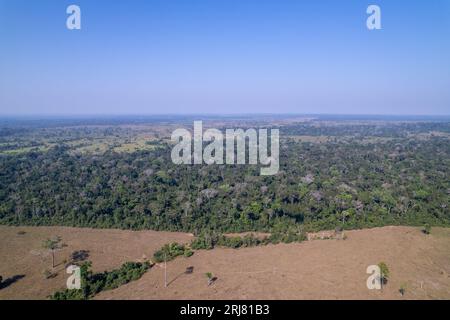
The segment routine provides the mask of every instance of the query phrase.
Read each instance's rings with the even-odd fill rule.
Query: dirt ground
[[[99,272],[116,268],[126,261],[135,261],[142,260],[144,256],[151,258],[154,252],[169,242],[191,242],[192,235],[181,233],[146,231],[103,230],[97,229],[57,227],[14,227],[0,226],[0,276],[14,282],[0,290],[0,299],[44,299],[57,290],[64,288],[68,276],[65,272],[64,260],[68,260],[72,252],[78,250],[89,250],[88,260],[92,261],[93,270]],[[45,239],[54,237],[60,235],[67,246],[55,253],[56,270],[58,274],[55,278],[45,279],[44,273],[45,269],[52,270],[52,264],[50,252],[42,248],[42,244]],[[17,234],[23,230],[25,234]]]
[[[431,235],[424,235],[419,228],[403,227],[386,227],[346,232],[347,240],[316,240],[300,243],[271,245],[260,247],[236,249],[219,248],[208,251],[198,251],[190,258],[181,257],[167,263],[168,287],[164,289],[164,270],[162,265],[156,265],[140,279],[113,290],[100,293],[96,299],[450,299],[450,229],[433,228]],[[0,227],[0,274],[3,278],[21,274],[25,276],[0,291],[0,299],[34,298],[42,299],[65,284],[66,276],[62,269],[56,278],[45,281],[42,273],[51,263],[50,257],[42,254],[41,241],[50,236],[60,234],[69,247],[56,254],[59,259],[66,257],[74,250],[89,250],[95,271],[117,267],[125,261],[141,259],[143,254],[151,258],[151,253],[165,243],[173,241],[189,242],[192,236],[188,234],[146,231],[139,232],[110,230],[99,230],[68,228],[28,228]],[[377,264],[383,260],[390,268],[390,278],[383,290],[368,290],[366,284],[368,276],[365,271],[369,265]],[[211,272],[217,279],[212,285],[208,286],[207,272]],[[398,291],[403,284],[406,288],[406,294],[402,297]],[[187,267],[193,267],[193,274],[184,274]],[[23,236],[16,233],[21,230],[27,231]]]

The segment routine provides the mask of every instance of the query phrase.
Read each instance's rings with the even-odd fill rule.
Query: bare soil
[[[92,261],[93,271],[100,272],[116,268],[126,261],[137,261],[152,257],[153,253],[167,243],[172,242],[186,243],[191,241],[193,236],[185,233],[142,231],[109,230],[82,228],[54,227],[14,227],[0,226],[0,276],[14,282],[0,290],[0,299],[45,299],[57,290],[64,288],[68,275],[65,271],[64,259],[68,261],[72,252],[78,250],[89,250],[88,260]],[[43,240],[60,235],[67,246],[55,252],[56,269],[52,269],[52,264],[50,252],[42,247]],[[57,272],[57,276],[47,280],[44,275],[45,270]],[[26,233],[19,235],[21,231]]]
[[[220,248],[198,251],[190,258],[180,257],[167,263],[168,287],[164,288],[164,270],[162,265],[156,265],[140,279],[113,290],[100,293],[95,299],[450,299],[450,229],[433,227],[431,235],[424,235],[419,228],[403,227],[385,227],[365,230],[346,231],[347,240],[316,240],[300,243],[271,245],[251,248],[231,249]],[[146,231],[136,232],[128,231],[80,229],[74,228],[0,227],[0,274],[4,279],[16,275],[25,276],[0,291],[0,299],[43,299],[56,290],[64,287],[67,276],[62,267],[55,279],[44,279],[43,270],[51,266],[51,258],[39,247],[44,239],[59,234],[69,246],[56,254],[59,261],[68,257],[73,250],[89,250],[94,269],[100,271],[117,267],[126,261],[142,260],[144,253],[148,258],[165,243],[175,241],[187,243],[192,239],[192,234]],[[366,285],[367,277],[366,270],[369,266],[384,261],[390,269],[390,278],[383,290],[369,290]],[[208,286],[207,272],[211,272],[218,279]],[[406,288],[406,294],[402,297],[398,291],[403,284]],[[193,267],[193,274],[184,274],[187,267]],[[25,231],[24,236],[16,233],[21,230]]]

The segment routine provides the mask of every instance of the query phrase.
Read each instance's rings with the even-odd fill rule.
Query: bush
[[[381,281],[382,285],[386,285],[389,278],[390,271],[389,271],[388,267],[385,262],[380,262],[378,265],[378,266],[380,269],[381,277]]]
[[[193,251],[191,249],[184,245],[176,243],[170,243],[172,244],[167,244],[165,245],[159,250],[155,252],[153,257],[154,257],[155,262],[160,263],[164,261],[168,261],[172,260],[178,256],[183,255],[187,257],[189,257],[193,255]]]
[[[210,272],[209,272],[205,273],[205,274],[208,279],[208,286],[209,286],[214,282],[216,281],[217,277],[213,276],[214,275]]]
[[[429,224],[425,224],[422,230],[423,233],[427,235],[429,235],[431,232],[431,226]]]
[[[406,284],[403,283],[403,285],[402,283],[399,289],[399,293],[402,295],[400,296],[404,296],[406,292],[406,288],[407,288]]]
[[[240,237],[226,237],[224,236],[219,240],[218,245],[226,247],[234,248],[238,248],[243,246],[244,242],[242,238]]]
[[[292,230],[288,230],[290,231],[282,232],[272,233],[270,237],[268,238],[268,242],[274,244],[281,243],[279,242],[285,243],[300,242],[306,240],[306,235],[302,232],[297,232]]]
[[[220,235],[213,233],[203,233],[191,242],[191,248],[195,250],[205,249],[208,250],[212,249],[217,246],[232,248],[251,247],[261,245],[265,245],[270,243],[275,244],[282,242],[284,243],[299,242],[306,240],[306,237],[304,233],[299,231],[290,230],[288,231],[278,231],[273,233],[268,237],[262,239],[256,238],[253,234],[249,234],[243,237],[235,236],[237,237],[228,237],[224,235]]]
[[[138,262],[127,262],[122,265],[121,268],[110,271],[111,272],[106,271],[102,273],[92,273],[91,268],[91,262],[89,261],[82,264],[80,268],[81,274],[81,289],[71,289],[73,290],[66,289],[55,293],[49,297],[52,300],[86,300],[91,298],[102,291],[114,289],[131,281],[134,281],[140,278],[150,267],[149,262],[140,263]]]
[[[189,257],[193,255],[194,253],[192,250],[188,249],[186,251],[185,249],[184,255],[185,257]]]
[[[202,250],[200,249],[208,250],[212,249],[218,244],[220,236],[214,233],[204,233],[206,232],[202,233],[195,239],[191,242],[191,248],[195,250]]]
[[[224,235],[212,234],[204,233],[191,242],[191,247],[196,250],[204,249],[208,250],[212,249],[217,246],[232,248],[248,247],[257,246],[263,242],[251,234],[244,236],[243,238],[238,236],[234,237],[228,237]]]

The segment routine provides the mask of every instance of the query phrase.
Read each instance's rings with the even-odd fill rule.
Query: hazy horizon
[[[370,116],[378,117],[376,116],[409,117],[449,117],[450,114],[417,114],[411,113],[411,114],[381,113],[296,113],[282,112],[278,113],[260,112],[241,113],[237,112],[231,113],[200,113],[192,112],[190,113],[79,113],[67,114],[59,113],[32,113],[28,114],[10,113],[0,114],[0,117],[123,117],[137,117],[142,116],[146,117],[159,116],[198,116],[196,115],[205,116],[255,116],[302,116],[306,117],[311,116]]]
[[[208,119],[220,119],[222,118],[237,119],[241,118],[246,120],[252,116],[256,119],[267,118],[277,119],[302,118],[316,120],[331,119],[354,120],[437,120],[450,121],[450,115],[442,114],[438,115],[428,114],[342,114],[320,113],[312,114],[290,113],[198,113],[166,113],[142,114],[134,113],[113,114],[108,114],[18,114],[0,114],[0,120],[72,120],[85,120],[120,119],[124,120],[157,119],[176,119],[180,118],[197,120]]]

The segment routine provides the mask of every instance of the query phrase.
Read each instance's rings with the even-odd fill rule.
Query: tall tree
[[[55,251],[61,248],[62,248],[62,240],[60,236],[55,236],[57,237],[46,239],[43,243],[43,247],[46,249],[50,250],[52,257],[52,268],[55,268]]]

